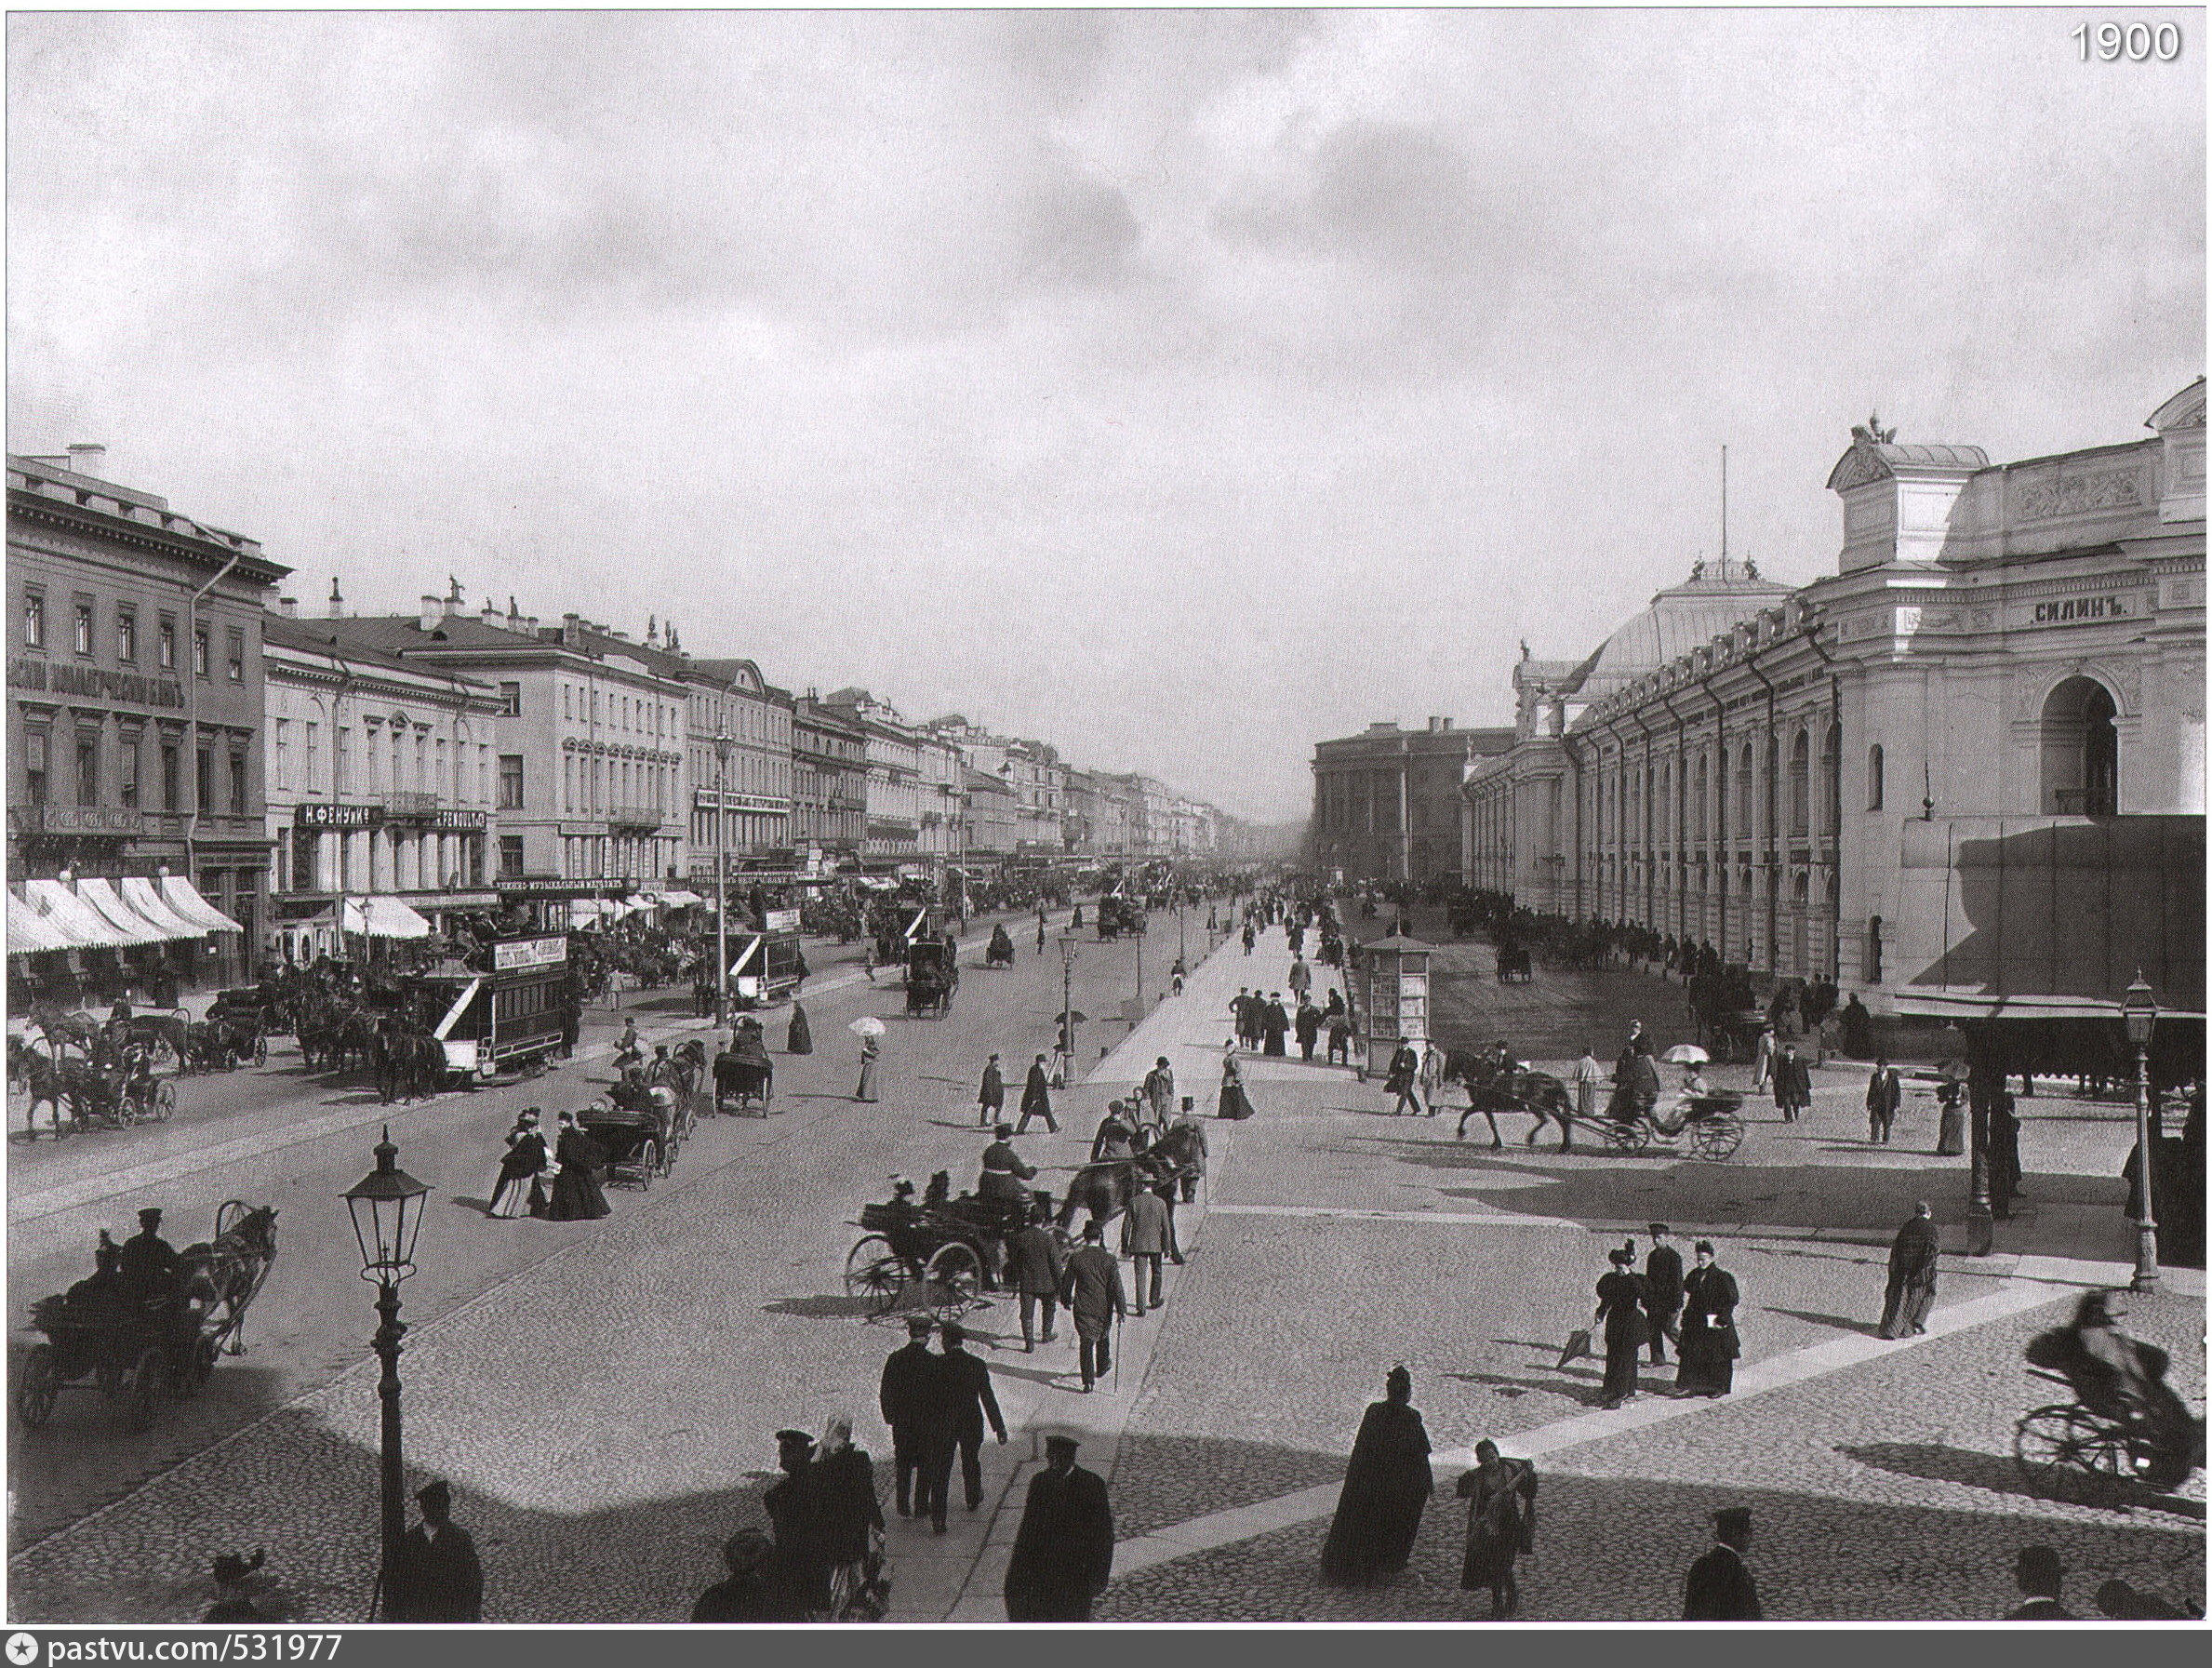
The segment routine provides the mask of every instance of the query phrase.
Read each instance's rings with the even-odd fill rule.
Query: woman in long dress
[[[854,1099],[861,1102],[875,1101],[874,1082],[875,1062],[879,1053],[879,1047],[876,1037],[870,1035],[862,1037],[859,1078]]]
[[[1488,1587],[1492,1595],[1492,1619],[1504,1619],[1518,1609],[1515,1563],[1521,1553],[1532,1550],[1537,1481],[1534,1466],[1526,1461],[1503,1459],[1494,1442],[1486,1438],[1476,1446],[1477,1467],[1460,1477],[1456,1493],[1470,1502],[1466,1545],[1460,1585],[1468,1591]]]
[[[787,1052],[793,1055],[809,1055],[812,1051],[810,1023],[803,1005],[794,1000],[791,1018],[787,1031]]]
[[[600,1219],[611,1213],[597,1179],[606,1161],[599,1143],[580,1128],[573,1112],[562,1112],[555,1153],[558,1168],[547,1217],[556,1221]]]
[[[1726,1396],[1731,1391],[1735,1360],[1740,1355],[1740,1344],[1733,1314],[1740,1297],[1734,1276],[1716,1266],[1712,1243],[1700,1240],[1694,1248],[1695,1267],[1685,1276],[1685,1299],[1678,1341],[1679,1365],[1676,1384],[1677,1395]]]
[[[547,1162],[547,1147],[539,1127],[539,1109],[532,1108],[520,1114],[507,1138],[507,1147],[489,1208],[489,1215],[510,1221],[532,1212],[533,1204],[540,1213],[545,1204],[539,1178]]]
[[[1255,1111],[1245,1089],[1240,1062],[1236,1056],[1236,1044],[1233,1041],[1225,1046],[1221,1084],[1218,1107],[1218,1116],[1223,1119],[1239,1120],[1251,1117]]]
[[[1645,1283],[1633,1271],[1633,1252],[1624,1248],[1609,1252],[1610,1271],[1596,1283],[1598,1304],[1592,1324],[1603,1326],[1606,1360],[1602,1406],[1613,1409],[1637,1394],[1639,1353],[1646,1340],[1644,1314]]]
[[[1433,1488],[1430,1444],[1420,1414],[1410,1406],[1411,1379],[1402,1365],[1392,1368],[1386,1381],[1386,1400],[1370,1404],[1363,1419],[1322,1558],[1322,1580],[1332,1586],[1377,1586],[1406,1568],[1419,1532],[1421,1515]]]

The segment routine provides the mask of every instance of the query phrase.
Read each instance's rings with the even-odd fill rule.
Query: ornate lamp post
[[[1076,1052],[1074,1041],[1072,996],[1072,972],[1077,959],[1077,942],[1072,933],[1062,933],[1059,940],[1063,965],[1063,1003],[1061,1019],[1062,1034],[1065,1040],[1065,1085],[1072,1088],[1074,1083]]]
[[[716,964],[714,1024],[719,1030],[727,1024],[726,874],[726,814],[725,806],[726,766],[735,740],[726,730],[719,730],[713,741],[717,762],[714,844],[716,874]]]
[[[2138,1238],[2136,1268],[2131,1288],[2140,1293],[2156,1290],[2159,1275],[2155,1223],[2152,1188],[2152,1146],[2149,1115],[2149,1052],[2158,1014],[2154,994],[2139,972],[2124,994],[2123,1010],[2127,1038],[2137,1056],[2136,1113],[2138,1162],[2136,1182],[2138,1193]]]
[[[381,1557],[378,1589],[381,1602],[388,1606],[403,1554],[406,1529],[398,1361],[406,1328],[399,1322],[398,1283],[414,1271],[413,1254],[428,1187],[396,1168],[396,1151],[386,1128],[374,1151],[377,1168],[344,1194],[363,1259],[363,1277],[377,1283],[379,1325],[372,1345],[383,1367],[378,1386],[381,1404],[380,1447]]]

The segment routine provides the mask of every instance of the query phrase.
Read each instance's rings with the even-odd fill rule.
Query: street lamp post
[[[1064,1084],[1073,1088],[1076,1053],[1074,1040],[1072,995],[1072,975],[1077,957],[1077,944],[1072,933],[1063,933],[1059,940],[1063,967],[1063,998],[1061,1027],[1065,1046]]]
[[[386,1128],[374,1151],[376,1168],[345,1194],[363,1260],[362,1277],[377,1283],[380,1324],[372,1343],[380,1363],[380,1562],[377,1598],[388,1612],[404,1553],[406,1521],[398,1361],[406,1328],[399,1322],[398,1283],[414,1271],[413,1253],[428,1187],[396,1168],[396,1151]]]
[[[2149,1112],[2149,1054],[2158,1013],[2155,996],[2139,972],[2124,995],[2123,1008],[2127,1038],[2137,1056],[2136,1103],[2137,1146],[2138,1232],[2136,1268],[2131,1288],[2139,1293],[2156,1290],[2159,1277],[2155,1222],[2152,1188],[2152,1148]]]
[[[727,991],[726,811],[725,807],[726,766],[735,740],[725,730],[719,730],[714,739],[717,766],[714,842],[716,874],[716,963],[714,1024],[718,1030],[727,1024]]]

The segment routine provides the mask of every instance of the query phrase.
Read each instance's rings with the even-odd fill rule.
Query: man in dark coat
[[[2006,1614],[2006,1621],[2069,1621],[2078,1619],[2063,1604],[2062,1595],[2065,1568],[2056,1549],[2043,1543],[2022,1547],[2016,1556],[2015,1582],[2026,1601]]]
[[[1124,1115],[1124,1102],[1115,1101],[1111,1102],[1095,1132],[1090,1153],[1090,1162],[1095,1163],[1116,1159],[1126,1159],[1134,1156],[1136,1131]]]
[[[950,1445],[950,1412],[942,1389],[938,1359],[927,1347],[934,1323],[925,1315],[908,1317],[909,1343],[886,1358],[879,1387],[879,1411],[893,1435],[896,1504],[900,1516],[930,1515],[942,1520],[942,1499],[933,1500],[931,1489],[937,1449]]]
[[[1887,1144],[1890,1140],[1892,1127],[1901,1101],[1901,1085],[1898,1073],[1884,1060],[1878,1059],[1870,1078],[1865,1101],[1870,1121],[1870,1142]]]
[[[179,1265],[179,1255],[159,1232],[163,1212],[158,1207],[139,1210],[140,1232],[122,1242],[117,1267],[122,1289],[133,1301],[167,1296],[175,1286]]]
[[[1785,1122],[1794,1122],[1800,1114],[1809,1109],[1811,1099],[1809,1068],[1793,1043],[1785,1043],[1774,1062],[1773,1093],[1775,1103]]]
[[[964,1350],[965,1330],[955,1323],[946,1321],[941,1328],[943,1353],[937,1360],[940,1390],[950,1412],[951,1444],[940,1448],[939,1462],[943,1475],[933,1483],[933,1499],[942,1500],[948,1492],[953,1447],[958,1448],[966,1503],[970,1512],[979,1508],[983,1498],[979,1454],[986,1415],[999,1445],[1007,1443],[1007,1433],[985,1362]]]
[[[1744,1560],[1752,1537],[1752,1514],[1747,1507],[1726,1508],[1713,1514],[1714,1544],[1692,1565],[1687,1576],[1683,1614],[1684,1621],[1763,1621],[1756,1584]]]
[[[983,1071],[979,1095],[979,1126],[989,1126],[997,1123],[1003,1114],[1005,1088],[997,1053],[992,1053]]]
[[[1014,1127],[1001,1123],[994,1128],[994,1140],[982,1152],[977,1192],[979,1197],[1027,1205],[1031,1196],[1022,1183],[1035,1178],[1037,1169],[1022,1161],[1011,1142],[1015,1133]]]
[[[1886,1340],[1926,1333],[1925,1322],[1937,1289],[1940,1246],[1930,1206],[1923,1200],[1895,1237],[1888,1261],[1888,1276],[1879,1336]]]
[[[1999,1087],[1992,1101],[1989,1115],[1988,1154],[1989,1183],[1993,1216],[2000,1221],[2010,1220],[2012,1201],[2019,1195],[2020,1166],[2019,1141],[2020,1127],[2014,1095]]]
[[[1002,1589],[1008,1621],[1019,1622],[1089,1621],[1096,1596],[1104,1590],[1111,1576],[1113,1547],[1113,1519],[1105,1484],[1098,1475],[1073,1463],[1079,1443],[1072,1437],[1056,1434],[1046,1437],[1047,1466],[1032,1480]]]
[[[1301,1061],[1310,1063],[1320,1037],[1322,1023],[1322,1011],[1315,1007],[1308,997],[1301,994],[1294,1021],[1295,1034],[1301,1052]]]
[[[1082,1247],[1066,1259],[1060,1298],[1070,1310],[1078,1337],[1080,1368],[1085,1394],[1091,1393],[1096,1380],[1112,1370],[1111,1335],[1113,1323],[1127,1313],[1116,1259],[1103,1248],[1101,1225],[1095,1220],[1085,1224]]]
[[[1261,1024],[1263,1038],[1263,1054],[1272,1057],[1285,1057],[1286,1053],[1286,1039],[1290,1029],[1290,1020],[1280,992],[1273,993],[1261,1008]]]
[[[767,1578],[774,1549],[771,1538],[756,1528],[740,1531],[726,1542],[722,1553],[730,1576],[707,1589],[695,1605],[690,1621],[699,1623],[769,1623],[804,1621],[804,1614],[791,1608],[785,1594]]]
[[[813,1469],[814,1440],[806,1432],[787,1430],[776,1433],[782,1479],[763,1492],[761,1501],[773,1527],[775,1544],[773,1567],[794,1608],[808,1617],[825,1614],[830,1607],[830,1561],[827,1551],[821,1495]]]
[[[1670,1231],[1664,1223],[1653,1223],[1648,1226],[1653,1244],[1646,1261],[1644,1307],[1647,1318],[1652,1364],[1666,1364],[1665,1342],[1674,1341],[1679,1349],[1679,1317],[1684,1299],[1684,1266],[1679,1252],[1668,1242]]]
[[[1039,1053],[1035,1058],[1027,1076],[1016,1133],[1024,1133],[1032,1116],[1041,1117],[1048,1132],[1057,1133],[1058,1128],[1049,1099],[1049,1077],[1046,1068],[1046,1057]]]
[[[434,1480],[416,1494],[422,1521],[406,1533],[398,1569],[393,1572],[393,1592],[387,1595],[386,1619],[394,1622],[474,1623],[482,1621],[483,1572],[470,1534],[450,1521],[450,1488],[444,1480]]]
[[[1058,1299],[1064,1274],[1064,1259],[1059,1238],[1051,1226],[1048,1215],[1041,1208],[1033,1213],[1029,1223],[1007,1240],[1006,1281],[1019,1295],[1024,1353],[1033,1353],[1036,1338],[1033,1328],[1036,1308],[1042,1303],[1043,1341],[1049,1343],[1056,1339],[1054,1325]]]
[[[1370,1404],[1362,1421],[1322,1557],[1321,1577],[1327,1585],[1358,1587],[1375,1586],[1406,1567],[1433,1484],[1430,1457],[1431,1447],[1420,1414],[1410,1406],[1411,1374],[1401,1365],[1386,1377],[1386,1400]]]

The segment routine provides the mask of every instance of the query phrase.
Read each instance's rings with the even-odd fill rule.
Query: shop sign
[[[62,662],[50,662],[36,657],[22,657],[9,661],[8,684],[14,687],[98,698],[150,707],[180,709],[185,705],[181,687],[175,680]]]
[[[364,829],[381,824],[384,812],[382,806],[314,803],[300,803],[295,808],[295,826],[326,829]]]
[[[2099,595],[2050,600],[2024,606],[2022,624],[2041,625],[2132,618],[2135,611],[2128,600],[2117,595]]]
[[[767,931],[798,931],[801,925],[801,911],[794,909],[778,909],[766,912],[765,925]]]
[[[486,827],[487,814],[485,810],[445,807],[433,812],[429,820],[431,827],[444,830],[480,831]]]

